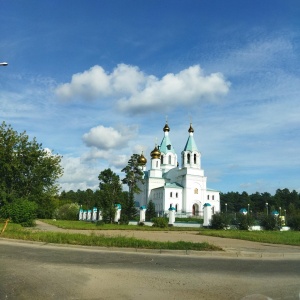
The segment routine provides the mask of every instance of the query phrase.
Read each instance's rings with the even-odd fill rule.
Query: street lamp
[[[2,62],[1,61],[0,66],[7,66],[9,64],[6,62]]]
[[[268,203],[266,201],[266,205],[267,215],[268,217]]]
[[[248,202],[248,213],[249,215],[249,210],[250,204]]]
[[[227,203],[225,203],[225,207],[226,213],[227,215]]]

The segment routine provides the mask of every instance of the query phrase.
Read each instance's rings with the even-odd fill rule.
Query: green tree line
[[[269,212],[281,210],[282,215],[284,211],[289,213],[293,213],[297,210],[300,210],[300,194],[296,191],[285,188],[283,189],[277,189],[274,196],[267,192],[261,193],[258,192],[249,194],[245,191],[241,193],[237,192],[220,193],[221,211],[235,212],[239,212],[243,207],[253,213],[264,212],[268,209]]]

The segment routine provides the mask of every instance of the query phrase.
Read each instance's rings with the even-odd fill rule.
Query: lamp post
[[[227,216],[227,203],[225,203],[225,208],[226,214]]]
[[[250,204],[248,202],[248,213],[249,215],[249,210]]]
[[[267,215],[268,217],[268,202],[266,202],[266,207]]]
[[[281,207],[279,207],[279,223],[280,221],[279,225],[280,223],[280,229],[282,225],[281,212]]]
[[[285,215],[285,224],[287,224],[286,215],[286,209],[284,209]]]
[[[6,62],[2,62],[1,61],[0,66],[7,66],[9,64]]]

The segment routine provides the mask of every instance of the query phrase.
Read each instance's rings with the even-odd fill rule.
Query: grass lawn
[[[176,227],[158,228],[150,226],[125,225],[111,224],[105,224],[97,226],[96,223],[91,222],[79,221],[75,221],[55,220],[57,221],[49,220],[40,220],[43,222],[65,229],[90,230],[131,230],[154,231],[167,231],[165,230],[172,231],[199,231],[200,225],[199,223],[199,228],[187,227]]]
[[[200,235],[204,235],[211,236],[226,238],[239,239],[257,242],[269,243],[274,244],[278,244],[293,245],[300,246],[300,231],[253,231],[231,230],[221,230],[203,229],[201,228],[199,232]]]
[[[9,223],[5,231],[0,236],[4,238],[18,239],[32,241],[61,244],[83,245],[90,246],[113,247],[119,247],[141,249],[153,249],[184,250],[207,251],[219,251],[223,249],[205,242],[203,243],[196,243],[179,241],[177,242],[162,242],[142,240],[131,237],[121,237],[123,236],[113,237],[100,236],[93,234],[88,235],[82,234],[76,234],[55,232],[33,231],[28,228],[23,228],[17,224]],[[0,231],[1,233],[2,228],[1,226]]]

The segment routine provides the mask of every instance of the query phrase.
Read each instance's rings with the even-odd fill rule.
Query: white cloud
[[[63,156],[61,164],[64,169],[64,175],[59,179],[59,183],[62,190],[75,190],[79,189],[84,190],[88,188],[94,189],[97,188],[97,184],[98,184],[97,180],[99,173],[99,169],[90,167],[83,163],[81,159],[78,157]]]
[[[131,126],[127,127],[122,125],[119,130],[111,127],[105,127],[100,125],[93,128],[87,133],[83,134],[83,140],[88,147],[95,147],[99,149],[105,150],[117,148],[121,149],[127,146],[129,141],[135,137],[137,130],[135,126]]]
[[[106,73],[102,67],[97,65],[82,73],[74,74],[70,83],[63,84],[57,87],[56,93],[61,99],[68,100],[76,98],[82,98],[86,100],[90,100],[110,96],[133,94],[137,92],[141,84],[143,84],[146,79],[138,67],[123,64],[119,64],[113,71],[111,74]]]
[[[226,81],[221,73],[214,73],[206,77],[198,64],[182,71],[177,74],[170,73],[166,75],[160,80],[156,78],[149,81],[147,86],[139,93],[130,97],[129,99],[124,98],[119,101],[119,108],[122,110],[131,110],[135,112],[142,112],[146,110],[163,110],[166,108],[176,107],[193,103],[215,99],[218,96],[226,95],[229,91],[230,83]]]
[[[107,74],[101,66],[95,66],[87,71],[73,75],[70,83],[60,85],[56,90],[56,94],[63,99],[82,98],[87,100],[92,99],[103,99],[111,98],[112,101],[117,100],[118,108],[122,111],[130,111],[134,113],[144,113],[150,110],[163,110],[201,101],[211,100],[228,93],[230,85],[229,81],[226,81],[221,73],[213,73],[209,75],[205,75],[199,65],[196,65],[183,70],[176,74],[170,73],[160,79],[152,75],[147,76],[136,67],[123,64],[119,64],[111,74]]]

